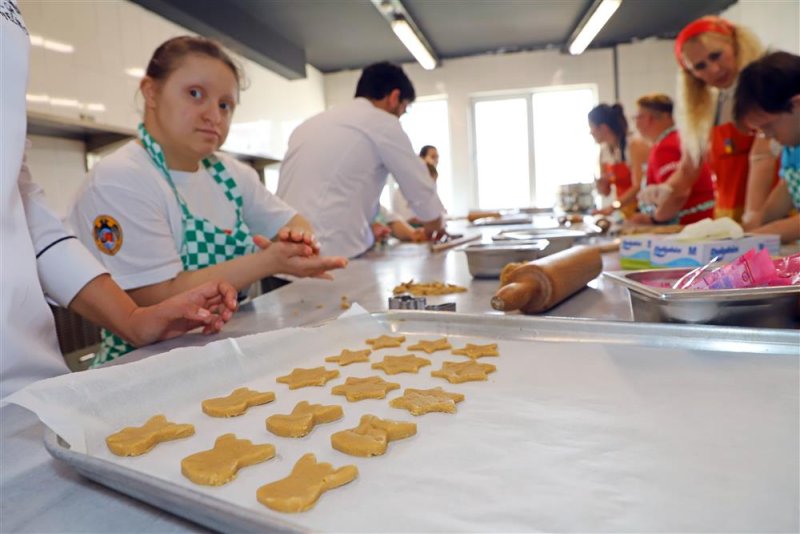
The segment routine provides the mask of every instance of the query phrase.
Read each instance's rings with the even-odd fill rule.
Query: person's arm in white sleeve
[[[32,181],[27,165],[23,162],[18,181],[18,185],[25,211],[27,223],[37,257],[37,270],[41,284],[47,296],[62,306],[80,314],[96,324],[111,330],[138,346],[177,336],[198,327],[203,327],[205,333],[217,332],[231,317],[237,305],[235,288],[224,282],[216,281],[193,289],[157,306],[139,307],[113,280],[103,267],[75,237],[66,230],[60,220],[46,205],[42,189]]]
[[[96,277],[108,271],[99,263],[74,235],[67,231],[61,221],[47,206],[42,189],[32,181],[26,162],[23,160],[18,181],[18,185],[23,203],[27,222],[37,259],[37,269],[41,285],[48,297],[61,306],[66,308],[81,288]]]
[[[436,192],[435,183],[431,179],[424,163],[414,152],[409,139],[398,122],[387,122],[387,126],[376,133],[376,147],[385,166],[394,177],[411,208],[423,222],[426,230],[431,233],[442,229],[442,216],[444,208]]]

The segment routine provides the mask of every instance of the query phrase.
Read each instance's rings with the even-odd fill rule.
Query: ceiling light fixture
[[[430,52],[425,46],[405,19],[399,18],[391,21],[391,27],[395,34],[422,67],[427,70],[433,70],[437,64],[436,60]]]
[[[432,47],[403,5],[401,0],[372,0],[373,4],[390,25],[395,34],[422,67],[427,70],[432,70],[438,65],[439,61],[434,52]]]
[[[130,76],[136,78],[142,78],[144,77],[146,73],[144,69],[139,67],[133,67],[125,69],[125,73]]]
[[[569,39],[567,45],[569,53],[573,55],[578,55],[584,52],[585,50],[621,5],[622,0],[596,0],[593,5],[581,21]]]
[[[31,34],[29,38],[31,46],[41,47],[51,51],[62,53],[74,53],[74,46],[70,44],[60,42],[47,39],[39,35]]]

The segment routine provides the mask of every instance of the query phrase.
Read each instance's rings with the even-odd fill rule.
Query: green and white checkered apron
[[[182,215],[183,242],[180,253],[182,264],[185,271],[197,270],[220,263],[254,252],[256,248],[250,231],[242,217],[242,198],[236,183],[220,160],[212,155],[202,161],[203,165],[222,189],[227,199],[235,205],[236,219],[233,229],[229,231],[219,228],[207,219],[194,216],[177,190],[169,172],[162,149],[146,130],[142,123],[138,128],[140,140],[155,166],[160,170],[172,190],[181,209]],[[109,331],[101,329],[102,343],[90,367],[95,367],[121,356],[136,348]]]

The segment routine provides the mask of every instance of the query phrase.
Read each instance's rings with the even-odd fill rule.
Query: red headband
[[[682,49],[685,43],[690,39],[700,34],[710,32],[732,37],[734,33],[734,26],[726,20],[715,16],[709,16],[695,20],[684,27],[678,35],[675,41],[675,56],[680,66],[684,67],[682,56]]]

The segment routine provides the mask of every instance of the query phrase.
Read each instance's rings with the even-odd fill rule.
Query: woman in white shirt
[[[320,257],[309,222],[282,201],[268,192],[259,182],[253,170],[229,157],[215,154],[227,136],[239,93],[239,70],[227,54],[215,43],[205,38],[184,36],[168,40],[155,51],[140,86],[144,99],[144,121],[139,126],[139,137],[105,158],[93,168],[70,218],[80,238],[99,258],[138,304],[155,303],[210,278],[223,277],[240,290],[263,278],[277,273],[328,277],[327,271],[345,266],[346,258]],[[126,353],[130,348],[108,333],[103,333],[103,347],[93,364],[99,364]]]
[[[236,307],[236,292],[229,284],[213,281],[151,307],[138,307],[76,239],[66,231],[60,221],[46,206],[41,189],[32,182],[23,158],[26,132],[25,98],[30,42],[20,11],[12,0],[0,0],[0,106],[0,139],[4,140],[0,158],[0,270],[2,274],[2,297],[0,307],[0,399],[35,381],[68,372],[59,350],[53,317],[44,296],[82,315],[102,326],[112,329],[137,345],[176,336],[201,325],[207,333],[218,331]]]

